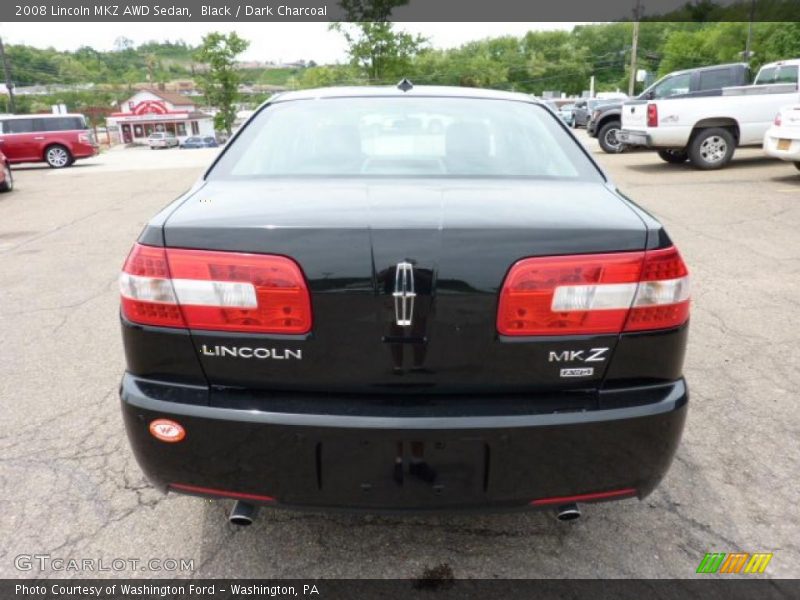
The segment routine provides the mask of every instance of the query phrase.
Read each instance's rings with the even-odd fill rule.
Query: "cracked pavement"
[[[798,465],[800,461],[800,330],[796,316],[800,307],[800,175],[790,164],[765,159],[758,149],[740,150],[730,169],[701,173],[686,165],[668,165],[646,151],[607,156],[582,133],[578,134],[624,191],[663,220],[684,255],[693,274],[693,315],[685,371],[691,391],[689,421],[674,464],[659,488],[648,499],[585,506],[582,520],[559,524],[549,512],[471,516],[384,517],[263,510],[254,526],[239,530],[226,523],[230,502],[162,495],[149,487],[129,450],[118,406],[117,390],[124,363],[117,318],[116,274],[146,219],[193,182],[215,151],[113,151],[60,172],[34,165],[15,169],[16,191],[0,196],[0,479],[4,510],[0,512],[0,577],[130,576],[135,577],[418,577],[426,569],[448,562],[456,577],[692,577],[705,552],[774,552],[765,577],[800,577],[800,522]],[[193,559],[194,572],[134,571],[88,573],[15,569],[14,558],[21,554],[46,554],[62,558]]]

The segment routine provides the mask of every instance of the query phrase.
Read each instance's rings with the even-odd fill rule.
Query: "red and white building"
[[[172,132],[182,141],[191,136],[214,136],[213,117],[197,110],[196,106],[190,98],[178,94],[150,89],[146,89],[138,92],[120,106],[121,110],[108,116],[107,123],[110,129],[117,129],[121,143],[147,144],[147,137],[154,132]]]

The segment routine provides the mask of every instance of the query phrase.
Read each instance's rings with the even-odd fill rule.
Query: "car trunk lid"
[[[496,322],[499,290],[512,263],[526,257],[643,250],[647,231],[640,217],[605,184],[538,180],[407,180],[369,179],[216,181],[206,183],[171,215],[164,228],[166,246],[172,247],[283,255],[293,258],[303,269],[311,294],[314,325],[310,335],[294,336],[192,331],[193,342],[210,384],[254,389],[388,393],[512,393],[536,390],[595,389],[601,381],[619,335],[604,335],[511,339],[498,336]],[[589,367],[564,357],[602,356],[579,376],[563,376],[564,367]],[[264,348],[259,359],[241,348]]]

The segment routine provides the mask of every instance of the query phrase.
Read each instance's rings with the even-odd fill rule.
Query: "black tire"
[[[597,138],[602,150],[607,153],[612,154],[621,153],[624,149],[624,145],[617,138],[616,134],[620,131],[621,125],[619,121],[609,121],[602,126],[598,131]]]
[[[14,186],[13,177],[11,170],[9,165],[3,164],[1,168],[4,174],[4,178],[2,182],[0,182],[0,193],[8,192],[12,191]]]
[[[67,148],[59,144],[52,144],[45,149],[44,154],[44,161],[52,168],[62,168],[70,166],[73,162],[73,158]]]
[[[668,149],[664,150],[658,150],[658,156],[663,160],[668,163],[673,164],[681,164],[685,162],[688,158],[688,152],[685,150],[679,150]]]
[[[733,156],[735,148],[735,138],[729,130],[721,128],[700,129],[692,139],[688,148],[688,156],[693,166],[702,170],[710,170],[722,168],[728,164]]]
[[[796,168],[800,171],[800,161],[798,161],[793,163]]]

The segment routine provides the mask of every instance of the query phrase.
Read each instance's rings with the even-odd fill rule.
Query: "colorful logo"
[[[732,553],[706,553],[695,573],[710,574],[716,573],[729,574],[736,574],[740,573],[751,574],[758,574],[763,573],[766,569],[773,556],[773,553],[754,553],[752,554],[744,552]]]

